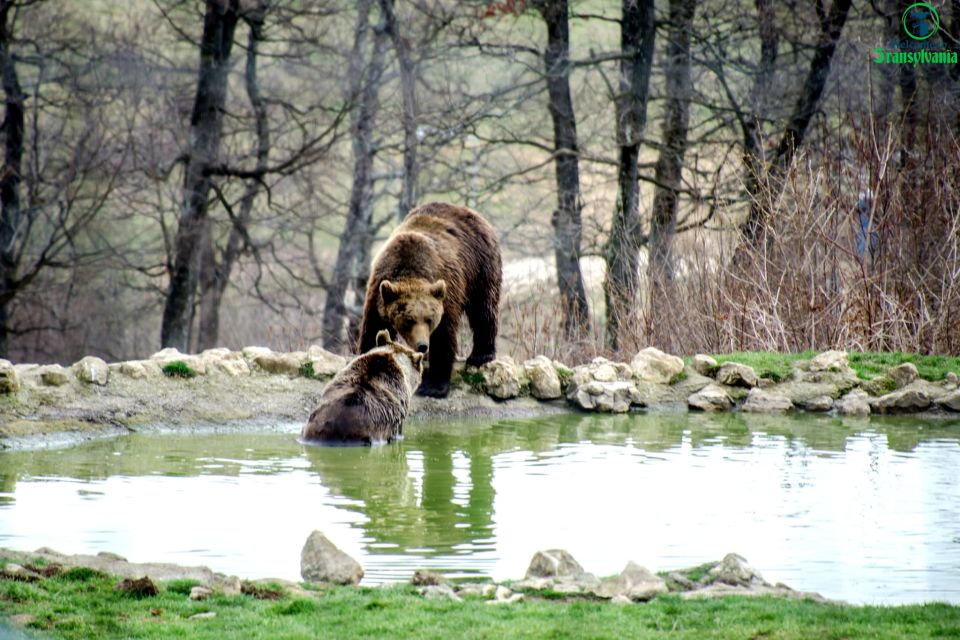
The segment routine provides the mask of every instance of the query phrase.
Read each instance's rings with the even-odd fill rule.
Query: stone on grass
[[[329,541],[321,531],[315,530],[309,536],[301,552],[301,576],[307,581],[346,585],[350,584],[357,585],[365,574],[360,564]]]
[[[105,361],[100,358],[93,356],[86,356],[71,366],[72,370],[77,379],[85,383],[102,386],[107,384],[109,377],[109,368]]]
[[[647,347],[636,354],[630,364],[637,379],[641,381],[663,384],[669,384],[684,368],[683,360],[676,356],[665,353],[653,347]]]
[[[539,355],[532,359],[525,361],[523,365],[524,371],[530,382],[531,395],[538,399],[547,400],[561,397],[562,389],[560,380],[553,362],[545,356]]]
[[[951,392],[937,400],[938,405],[950,411],[960,412],[960,389]]]
[[[532,558],[526,573],[527,578],[539,577],[544,578],[579,575],[585,573],[582,567],[568,551],[560,549],[551,549],[536,552]]]
[[[728,393],[721,387],[715,384],[711,383],[701,389],[697,392],[689,396],[687,400],[689,407],[703,411],[725,411],[730,409],[733,403]]]
[[[189,595],[189,599],[195,601],[205,600],[213,595],[213,590],[208,587],[200,585],[192,587]]]
[[[736,553],[728,553],[720,562],[708,572],[708,578],[711,583],[721,583],[736,586],[751,587],[749,586],[767,584],[759,573],[747,563],[746,559]]]
[[[41,382],[47,386],[61,386],[67,384],[70,379],[68,370],[58,364],[41,366],[39,371]]]
[[[830,350],[821,353],[810,360],[809,365],[810,371],[818,372],[821,371],[845,371],[849,366],[848,355],[846,351]]]
[[[132,379],[142,379],[146,378],[148,374],[146,366],[142,362],[136,361],[127,361],[119,363],[117,368],[120,373]]]
[[[421,587],[420,594],[427,599],[452,600],[460,603],[463,599],[455,592],[451,586],[444,584],[439,585],[430,585]]]
[[[342,356],[328,351],[317,345],[312,345],[306,352],[307,361],[312,365],[314,375],[326,377],[334,375],[347,365],[347,358]]]
[[[960,384],[960,377],[955,372],[950,371],[945,374],[945,382],[950,385],[956,386],[956,385]]]
[[[473,597],[490,598],[494,596],[497,586],[491,583],[478,584],[469,583],[456,586],[456,592],[463,597]]]
[[[692,363],[694,370],[701,375],[711,377],[718,367],[717,361],[709,355],[701,354],[697,354],[693,356]]]
[[[274,352],[267,353],[257,352],[251,358],[254,364],[262,370],[270,374],[294,376],[299,375],[302,360],[293,354]]]
[[[223,358],[215,361],[216,368],[231,377],[242,377],[250,374],[250,369],[247,361],[242,358]]]
[[[189,620],[203,620],[216,618],[217,614],[215,611],[209,611],[207,612],[203,612],[192,615],[187,618]]]
[[[721,384],[731,386],[739,386],[751,388],[759,385],[759,378],[752,367],[740,363],[732,362],[724,362],[717,370],[715,374],[715,379]]]
[[[482,388],[487,394],[496,399],[503,400],[519,397],[524,380],[522,368],[509,356],[503,356],[482,365],[479,369],[483,376]]]
[[[442,575],[428,570],[416,570],[411,579],[411,584],[415,586],[435,586],[447,583],[446,582]]]
[[[610,599],[623,595],[633,601],[647,601],[668,590],[666,583],[663,579],[645,568],[630,561],[618,576],[603,581],[593,590],[594,594],[600,597]]]
[[[771,413],[788,411],[794,408],[792,402],[786,397],[757,388],[753,388],[749,392],[741,409],[746,412],[767,413]]]
[[[865,392],[859,389],[854,389],[836,401],[835,406],[838,413],[842,415],[859,416],[867,416],[871,414],[871,408],[869,402],[869,395]]]
[[[913,363],[907,362],[888,369],[886,375],[893,380],[898,389],[904,387],[915,381],[919,375],[917,368]]]

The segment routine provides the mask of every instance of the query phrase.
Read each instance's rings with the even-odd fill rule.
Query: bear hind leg
[[[499,281],[495,282],[486,281],[481,283],[469,302],[465,311],[473,334],[473,346],[470,354],[466,361],[466,365],[478,367],[496,358],[496,342],[499,326],[499,302],[500,290]]]

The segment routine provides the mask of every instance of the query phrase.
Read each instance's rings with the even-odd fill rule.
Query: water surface
[[[300,446],[292,433],[177,435],[143,434],[61,450],[0,453],[0,546],[24,549],[48,546],[67,553],[117,552],[131,560],[205,564],[218,571],[249,577],[299,578],[299,551],[310,532],[318,528],[365,566],[367,584],[408,579],[414,569],[428,567],[458,576],[521,577],[536,549],[567,548],[587,570],[599,575],[614,574],[630,559],[657,571],[696,565],[736,550],[769,580],[857,603],[894,603],[938,600],[960,603],[960,421],[939,419],[842,419],[820,416],[771,416],[650,413],[624,416],[568,415],[531,420],[472,421],[453,424],[410,423],[402,443],[370,448]]]

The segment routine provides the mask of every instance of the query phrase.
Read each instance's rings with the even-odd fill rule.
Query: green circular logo
[[[918,41],[924,41],[936,34],[940,26],[940,19],[937,11],[931,4],[924,2],[915,3],[906,8],[902,16],[902,22],[905,33],[911,38]]]

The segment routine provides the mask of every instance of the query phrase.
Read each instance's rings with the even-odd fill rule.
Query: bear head
[[[419,383],[422,376],[424,366],[423,364],[424,354],[413,350],[403,344],[393,341],[388,330],[381,330],[376,336],[376,348],[388,347],[392,355],[401,356],[397,361],[403,370],[405,379],[409,383],[411,387],[415,388]]]
[[[394,282],[384,280],[380,283],[378,309],[381,316],[407,344],[421,354],[426,353],[429,348],[430,336],[440,323],[443,313],[443,304],[446,293],[446,284],[443,279],[432,283],[421,279],[407,279],[402,281]]]

